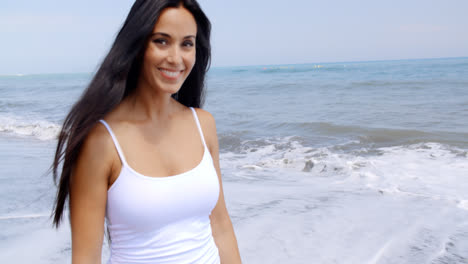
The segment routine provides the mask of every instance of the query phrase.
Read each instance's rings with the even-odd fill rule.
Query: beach
[[[232,219],[244,263],[326,263],[407,264],[468,263],[468,58],[300,64],[292,65],[264,65],[237,67],[214,67],[208,73],[205,108],[216,118],[220,148],[220,160],[226,202]],[[56,191],[49,170],[54,154],[57,134],[64,117],[92,77],[90,73],[4,75],[0,77],[0,263],[69,263],[71,252],[70,228],[66,218],[59,230],[53,230],[50,216]],[[108,248],[103,244],[103,262],[107,260]]]

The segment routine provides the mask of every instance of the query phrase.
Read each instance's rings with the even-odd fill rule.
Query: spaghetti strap
[[[116,149],[120,158],[122,163],[125,165],[126,165],[126,161],[121,148],[115,135],[109,125],[102,119],[98,121],[100,122],[105,126],[109,133],[112,139]]]
[[[194,108],[192,107],[189,108],[191,109],[199,131],[204,147],[206,147],[206,143],[204,137],[201,127],[197,114]]]

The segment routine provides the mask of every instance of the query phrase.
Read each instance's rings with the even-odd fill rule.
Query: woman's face
[[[154,28],[145,52],[143,61],[142,74],[144,81],[152,87],[157,89],[163,92],[172,94],[177,92],[180,88],[195,64],[197,24],[191,13],[182,6],[176,8],[167,8],[162,11],[158,20]]]

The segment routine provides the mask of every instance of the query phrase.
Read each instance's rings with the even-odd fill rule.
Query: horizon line
[[[211,66],[210,65],[210,69],[220,68],[241,67],[252,67],[259,66],[257,67],[268,66],[295,65],[320,64],[325,64],[348,63],[385,62],[398,61],[406,61],[429,60],[456,59],[461,59],[468,58],[468,56],[458,56],[456,57],[428,57],[424,58],[390,59],[363,60],[338,61],[327,61],[317,62],[295,63],[290,63],[268,64],[255,64],[233,65]],[[91,71],[89,72],[56,72],[34,73],[24,73],[6,74],[0,73],[0,77],[17,77],[37,75],[53,75],[70,74],[74,75],[81,74],[92,74],[96,73]]]

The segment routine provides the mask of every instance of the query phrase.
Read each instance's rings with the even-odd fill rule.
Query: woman
[[[109,233],[111,253],[110,263],[241,263],[236,240],[224,199],[219,166],[219,157],[215,123],[211,114],[201,109],[205,73],[209,67],[210,55],[210,23],[195,0],[176,1],[166,0],[136,0],[111,49],[85,92],[66,117],[59,139],[53,167],[55,180],[60,163],[63,162],[54,213],[54,224],[58,226],[61,220],[66,199],[69,198],[72,239],[72,263],[100,263],[105,219]]]

